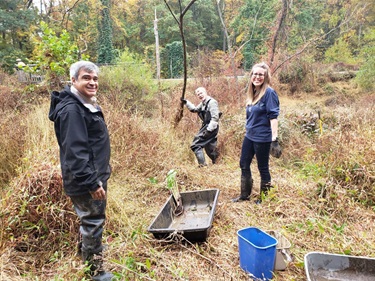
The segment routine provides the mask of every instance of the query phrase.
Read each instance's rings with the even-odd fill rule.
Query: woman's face
[[[251,81],[256,88],[260,88],[264,82],[266,71],[267,70],[260,67],[255,67],[252,72]]]

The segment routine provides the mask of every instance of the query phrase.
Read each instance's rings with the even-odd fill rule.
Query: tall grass
[[[288,150],[289,163],[293,163],[300,168],[302,173],[308,176],[317,183],[319,196],[329,201],[336,200],[337,192],[344,192],[351,198],[367,206],[373,206],[375,201],[374,176],[374,165],[375,149],[371,138],[374,134],[372,113],[374,109],[373,96],[356,97],[356,103],[338,107],[331,105],[323,109],[322,118],[322,132],[319,128],[319,121],[315,110],[311,109],[314,114],[307,118],[296,115],[288,115],[289,126],[281,130],[282,134],[286,134]],[[291,135],[295,140],[291,141]]]
[[[109,183],[107,221],[104,242],[108,245],[107,266],[114,271],[119,280],[248,280],[248,276],[239,268],[236,230],[253,225],[265,230],[278,230],[292,242],[291,249],[294,259],[283,272],[275,272],[275,280],[304,280],[303,256],[308,252],[315,250],[366,256],[374,256],[375,233],[373,228],[374,208],[374,116],[374,95],[351,91],[351,85],[337,83],[329,86],[334,90],[328,95],[318,94],[291,93],[286,85],[276,85],[281,100],[280,137],[283,153],[280,159],[271,158],[271,173],[275,187],[260,206],[250,202],[234,204],[229,200],[238,195],[240,174],[238,164],[245,123],[244,108],[238,101],[242,94],[233,91],[232,84],[216,78],[205,84],[210,94],[218,100],[223,114],[220,124],[219,141],[220,159],[218,164],[199,169],[190,147],[194,134],[200,129],[200,119],[185,109],[183,118],[177,127],[173,126],[174,111],[179,107],[180,85],[172,88],[148,88],[143,84],[134,85],[124,78],[125,69],[107,69],[102,71],[108,81],[101,84],[99,100],[103,108],[111,136],[113,173]],[[75,257],[76,220],[68,199],[63,193],[58,162],[58,149],[51,122],[47,120],[48,100],[40,106],[29,106],[29,112],[13,122],[14,131],[21,127],[17,167],[20,174],[13,176],[2,202],[1,220],[2,224],[0,255],[1,276],[9,280],[84,280],[82,261]],[[181,191],[220,188],[220,196],[212,228],[206,243],[190,243],[179,236],[175,242],[154,239],[146,229],[170,194],[166,186],[167,172],[172,169],[177,171],[177,181]],[[192,92],[202,81],[189,81],[187,98],[198,103]],[[253,196],[259,193],[259,178],[255,162],[252,169],[255,182]],[[3,144],[8,144],[13,132],[4,136]],[[337,100],[350,100],[350,104],[332,102],[333,97]],[[318,109],[321,113],[323,131],[319,128]],[[111,81],[111,75],[117,75],[117,80]],[[139,87],[144,88],[144,92],[139,92]]]
[[[52,264],[63,254],[57,253],[63,249],[66,253],[74,249],[77,227],[77,219],[73,212],[70,200],[63,194],[62,183],[58,161],[58,150],[53,129],[53,124],[48,119],[48,110],[49,103],[46,102],[38,106],[30,105],[28,112],[20,121],[23,127],[22,136],[23,140],[20,149],[20,161],[17,168],[18,176],[13,178],[8,189],[2,190],[3,194],[7,192],[2,201],[1,219],[4,224],[1,240],[3,245],[8,243],[9,251],[4,253],[11,263],[18,264],[17,268],[20,274],[34,274],[36,268],[42,267],[46,264]],[[18,124],[14,123],[11,125],[16,129]],[[4,272],[8,271],[8,266],[4,266]]]

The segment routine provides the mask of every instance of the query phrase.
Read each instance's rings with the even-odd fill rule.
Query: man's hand
[[[183,104],[186,104],[187,102],[187,100],[182,98],[180,99]]]
[[[105,200],[106,198],[106,193],[103,187],[101,186],[99,186],[99,187],[96,191],[92,192],[90,192],[91,195],[94,200]]]
[[[276,158],[280,158],[282,153],[282,150],[277,139],[276,140],[271,142],[270,154],[274,157]]]

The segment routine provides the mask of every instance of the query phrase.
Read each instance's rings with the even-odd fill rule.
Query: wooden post
[[[158,28],[157,23],[158,21],[156,13],[156,8],[155,11],[155,16],[154,25],[155,43],[156,61],[157,70],[157,74],[156,74],[158,82],[160,79],[160,75],[161,71],[160,66],[160,58],[159,45],[159,41]]]

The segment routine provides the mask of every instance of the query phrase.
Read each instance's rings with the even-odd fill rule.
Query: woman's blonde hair
[[[248,89],[247,94],[247,100],[246,105],[256,104],[261,98],[265,93],[267,88],[271,85],[271,78],[270,69],[268,65],[264,62],[262,62],[254,65],[251,70],[250,75],[250,80]],[[256,92],[256,90],[252,82],[251,83],[251,78],[253,74],[255,68],[261,68],[265,70],[264,76],[264,80],[259,92]]]

